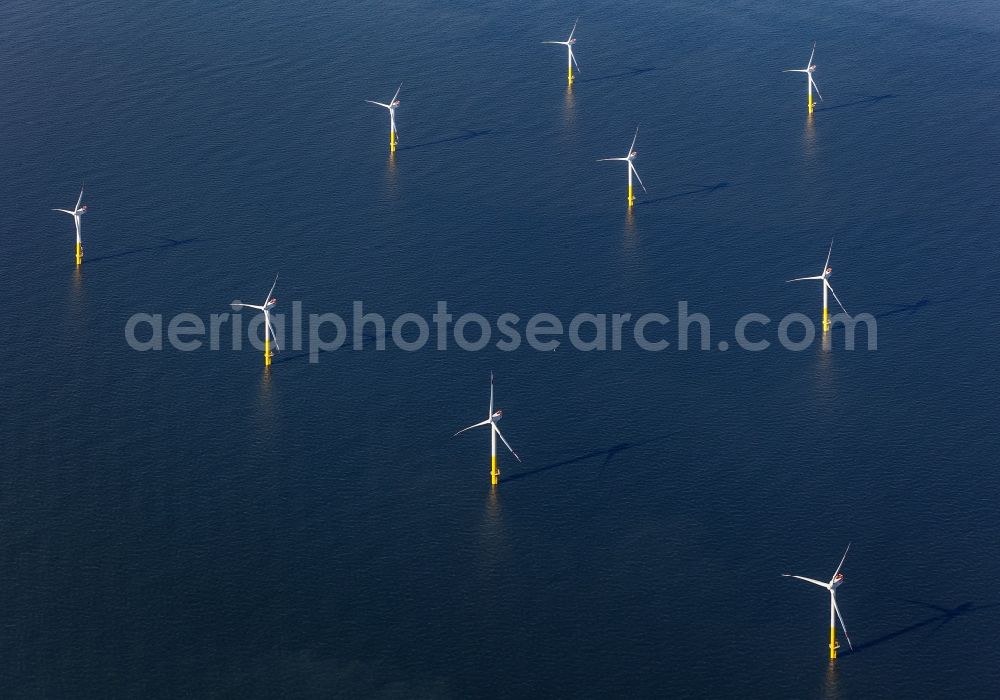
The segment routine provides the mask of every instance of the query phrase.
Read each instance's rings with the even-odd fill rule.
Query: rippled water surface
[[[996,698],[1000,691],[995,632],[1000,614],[996,371],[1000,134],[995,117],[1000,70],[1000,10],[995,2],[596,2],[402,2],[6,2],[0,8],[1,279],[6,293],[0,443],[0,693],[5,697],[483,697]],[[279,270],[279,308],[350,315],[353,300],[392,319],[405,311],[429,316],[444,299],[454,314],[617,313],[675,312],[681,299],[712,320],[712,350],[533,351],[337,350],[310,364],[304,350],[284,348],[267,374],[257,351],[133,352],[124,337],[132,313],[226,312],[232,298],[260,298]],[[819,288],[783,281],[818,272],[832,237],[835,288],[849,311],[878,318],[878,351],[844,352],[842,332],[801,352],[717,350],[743,313],[819,315]],[[827,578],[851,541],[839,600],[855,649],[828,665],[826,594],[779,573]],[[492,369],[505,433],[524,461],[501,454],[502,483],[490,491],[487,433],[449,436],[484,413]],[[623,168],[594,160],[623,154],[638,123],[637,166],[649,190],[626,215]],[[73,271],[71,221],[49,209],[70,206],[86,180],[85,264]],[[813,40],[823,101],[807,121],[803,80],[780,70],[803,65]],[[387,100],[401,81],[400,150],[388,159],[385,112],[363,100]],[[563,50],[539,42],[565,36],[578,13],[578,82],[567,92]]]

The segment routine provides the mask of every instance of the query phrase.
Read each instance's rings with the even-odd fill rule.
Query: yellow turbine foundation
[[[396,149],[397,141],[396,131],[390,131],[390,152],[394,153]]]
[[[811,90],[808,95],[808,114],[812,116],[814,109],[814,103]]]
[[[572,85],[574,78],[573,74],[572,67],[568,67],[568,85]]]
[[[829,319],[828,309],[824,307],[823,312],[823,332],[829,332],[831,325]]]
[[[634,202],[633,187],[630,182],[628,189],[628,206],[633,208]]]
[[[830,632],[830,659],[837,659],[837,647],[836,638],[835,627],[831,627]]]
[[[79,266],[82,264],[82,246],[80,242],[77,242],[76,245],[76,254],[75,252],[76,265]]]
[[[265,366],[268,367],[271,365],[272,354],[270,348],[270,344],[269,337],[265,336],[264,352],[264,356]]]
[[[496,455],[492,455],[491,460],[492,465],[491,468],[491,485],[495,487],[498,483],[499,477],[499,471],[497,467],[497,462]]]

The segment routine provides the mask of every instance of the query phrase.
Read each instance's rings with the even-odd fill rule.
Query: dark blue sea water
[[[118,2],[5,1],[0,7],[0,194],[0,274],[5,294],[0,439],[0,694],[4,697],[356,697],[995,698],[1000,693],[997,361],[1000,6],[989,0],[578,3]],[[456,314],[667,313],[683,300],[712,320],[712,350],[555,351],[340,349],[314,363],[288,347],[265,374],[258,351],[134,352],[124,338],[131,315],[228,312],[231,299],[260,299],[277,271],[279,308],[350,315],[353,300],[391,319],[406,311],[430,317],[440,299]],[[878,350],[845,352],[842,331],[800,352],[716,350],[744,313],[819,315],[819,287],[783,280],[817,273],[833,236],[833,284],[848,310],[878,318]],[[826,594],[780,573],[829,578],[847,542],[853,542],[838,599],[855,647],[828,664]],[[524,461],[501,454],[502,482],[490,490],[487,432],[449,437],[484,414],[492,369],[505,433]],[[594,160],[623,154],[638,123],[637,167],[649,191],[627,215],[623,168]],[[71,206],[85,179],[84,267],[74,271],[71,220],[49,209]],[[780,70],[804,66],[812,40],[823,101],[807,120],[803,80]],[[386,114],[363,100],[387,100],[401,81],[400,150],[389,160]],[[567,92],[564,52],[540,41],[564,37],[578,14],[578,82]]]

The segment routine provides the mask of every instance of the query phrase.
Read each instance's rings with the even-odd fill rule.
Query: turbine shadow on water
[[[578,79],[574,82],[581,83],[589,83],[613,79],[637,76],[649,72],[654,71],[656,67],[646,67],[642,68],[632,68],[617,73],[594,77],[592,78]]]
[[[870,641],[855,645],[853,653],[859,653],[865,649],[885,643],[920,629],[925,628],[937,622],[938,624],[929,630],[930,635],[934,634],[950,621],[977,612],[993,608],[1000,607],[1000,604],[994,604],[979,606],[972,602],[966,602],[955,607],[951,608],[914,600],[906,600],[905,602],[927,608],[935,612],[932,616],[918,621]]]
[[[195,237],[184,239],[174,239],[162,236],[156,237],[166,242],[159,245],[155,245],[136,248],[87,259],[86,262],[93,263],[146,252],[157,250],[172,248],[197,242],[201,240],[199,237]]]
[[[876,319],[881,319],[890,316],[904,314],[913,315],[929,306],[954,300],[957,297],[952,297],[935,301],[925,297],[915,302],[904,304],[893,304],[894,308],[874,315]]]
[[[410,145],[403,145],[397,146],[397,151],[411,150],[416,149],[453,142],[469,140],[492,133],[492,130],[477,130],[465,129],[463,134],[438,139]]]
[[[685,191],[652,199],[648,199],[638,202],[636,206],[644,206],[691,195],[712,193],[731,186],[728,181],[721,181],[713,185],[700,185],[692,184],[683,186],[693,188]]]
[[[599,466],[598,471],[605,469],[618,454],[630,449],[666,440],[677,433],[652,438],[638,442],[622,442],[605,449],[599,449],[574,457],[531,470],[517,473],[507,477],[503,481],[508,482],[532,476],[561,467],[597,458],[604,457]]]
[[[279,355],[272,360],[272,365],[289,362],[299,359],[309,357],[310,353],[307,351],[298,351],[290,355],[281,355],[279,350]],[[379,339],[375,336],[367,333],[362,335],[362,346],[366,347]],[[353,345],[353,340],[351,336],[348,336],[338,350],[350,349]],[[326,350],[318,349],[317,354],[332,352],[336,352],[336,350]]]
[[[953,620],[971,613],[981,611],[986,609],[998,607],[998,604],[993,604],[982,606],[977,606],[971,602],[966,602],[952,608],[937,605],[915,600],[906,600],[905,602],[920,606],[939,613],[937,617],[938,623],[929,631],[927,636],[934,636],[940,629]]]
[[[892,94],[884,94],[886,95],[872,96],[859,99],[851,102],[834,105],[827,107],[821,107],[813,110],[817,112],[829,111],[858,106],[875,104],[882,101],[895,98],[896,96]]]

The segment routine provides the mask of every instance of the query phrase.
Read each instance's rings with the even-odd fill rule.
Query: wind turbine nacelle
[[[491,418],[495,421],[497,421],[501,419],[503,414],[502,410],[497,409],[492,415]]]
[[[277,304],[277,299],[272,297],[265,305],[265,308],[270,308]]]
[[[399,99],[395,99],[390,105],[390,107],[394,108],[398,106],[400,104],[400,100]]]
[[[571,45],[575,44],[577,40],[576,38],[572,38],[567,41],[567,44]]]
[[[814,64],[812,65],[810,65],[807,70],[811,73],[815,71],[817,66]]]
[[[827,267],[826,271],[825,269],[825,274],[826,276],[830,276],[832,273],[832,267]]]
[[[842,573],[838,573],[834,578],[830,586],[835,589],[844,582],[844,577]]]

